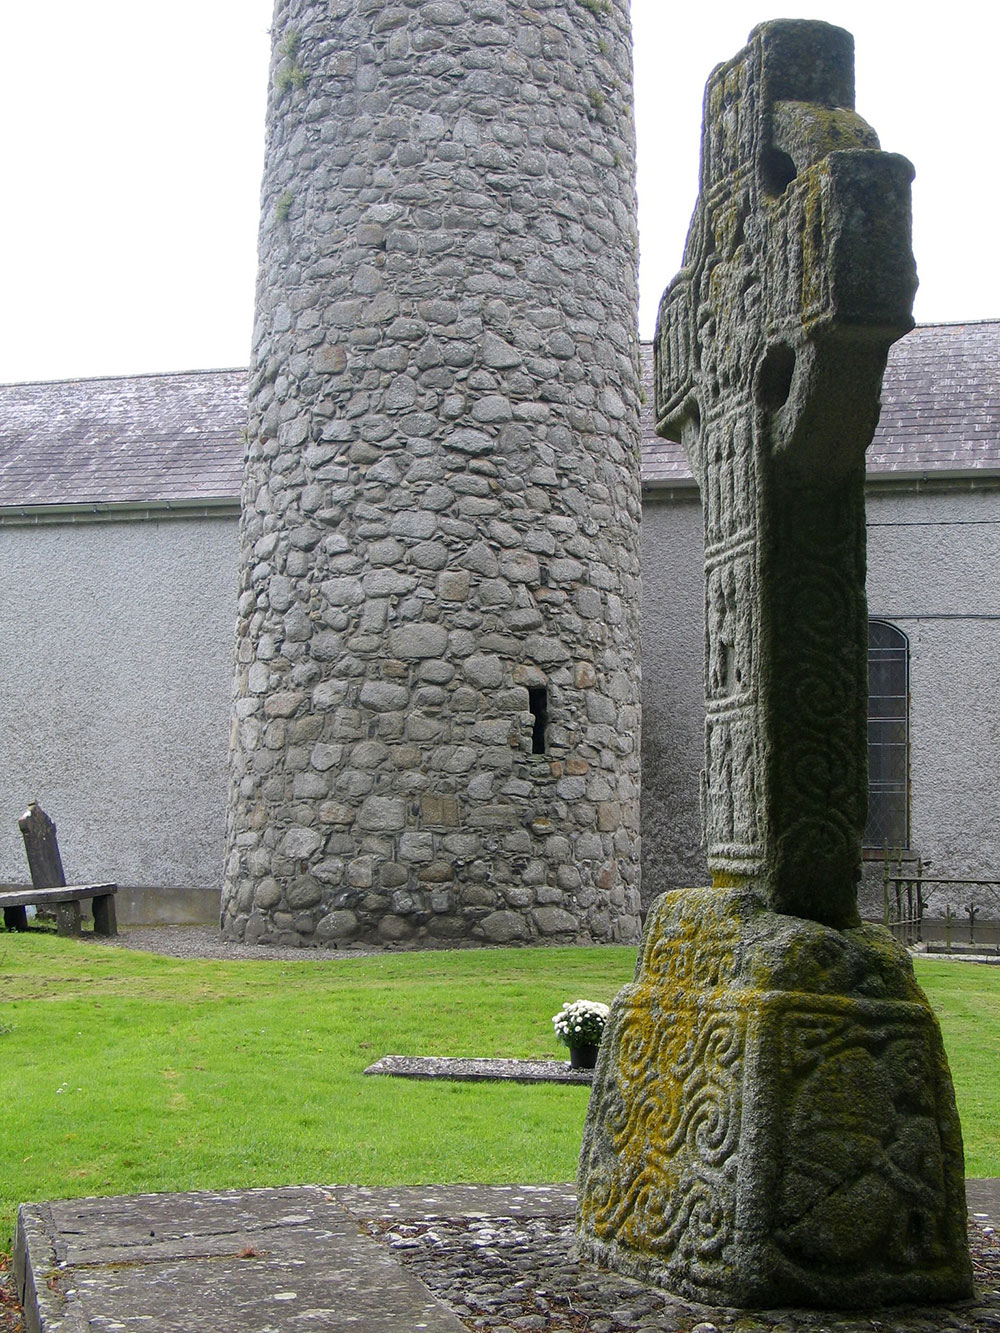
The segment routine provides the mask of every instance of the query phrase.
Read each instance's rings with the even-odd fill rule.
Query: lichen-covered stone
[[[579,1230],[585,1254],[716,1305],[861,1307],[961,1298],[971,1294],[960,1127],[940,1034],[905,953],[881,928],[859,926],[856,891],[866,800],[867,631],[864,586],[864,454],[878,418],[878,392],[889,346],[910,328],[915,276],[909,240],[909,162],[878,151],[874,134],[853,112],[853,46],[849,34],[825,24],[781,21],[755,29],[744,52],[715,71],[706,87],[701,186],[682,271],[663,295],[656,344],[656,413],[660,432],[682,441],[701,489],[705,524],[706,690],[705,820],[713,888],[664,895],[653,907],[636,978],[613,1005],[590,1105],[581,1160]],[[615,827],[616,801],[600,801],[598,829]],[[599,722],[614,692],[589,711]]]
[[[309,944],[635,940],[638,908],[638,411],[635,203],[628,2],[449,0],[384,7],[366,0],[276,0],[243,514],[234,737],[223,929],[230,938],[301,938]],[[598,856],[596,800],[619,813]],[[597,797],[581,780],[585,772],[603,780]],[[524,838],[515,853],[500,844],[515,831]],[[549,882],[552,898],[539,904],[534,886]]]
[[[750,891],[706,889],[664,894],[654,908],[634,981],[616,1000],[601,1052],[581,1158],[580,1223],[585,1254],[705,1302],[768,1307],[801,1304],[853,1308],[955,1299],[971,1294],[961,1134],[938,1026],[903,950],[879,927],[840,930],[772,912]]]
[[[656,345],[656,429],[683,442],[703,494],[706,556],[706,835],[710,870],[725,879],[753,878],[776,908],[842,925],[857,921],[856,892],[867,795],[866,732],[868,691],[865,587],[864,456],[878,419],[880,385],[889,345],[911,328],[915,273],[909,238],[911,164],[879,150],[873,133],[853,111],[853,39],[829,25],[787,22],[759,27],[746,50],[715,73],[706,90],[701,193],[681,270],[662,298]]]

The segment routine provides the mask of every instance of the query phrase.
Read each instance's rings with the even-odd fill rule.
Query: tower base
[[[695,889],[662,895],[651,912],[634,981],[617,996],[602,1045],[580,1157],[578,1232],[584,1256],[705,1303],[761,1307],[792,1304],[855,1309],[971,1296],[961,1132],[938,1025],[902,947],[878,926],[838,930],[768,911],[752,890]]]

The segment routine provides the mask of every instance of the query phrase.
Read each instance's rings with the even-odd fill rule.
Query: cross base
[[[580,1250],[586,1257],[696,1300],[730,1306],[810,1305],[833,1309],[961,1299],[972,1295],[960,1126],[937,1022],[916,980],[907,954],[883,928],[865,925],[842,931],[767,910],[751,888],[688,890],[661,896],[652,909],[634,982],[617,996],[601,1048],[581,1154],[578,1225]]]

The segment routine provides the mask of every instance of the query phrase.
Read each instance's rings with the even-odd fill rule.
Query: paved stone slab
[[[523,1083],[553,1083],[592,1084],[593,1071],[573,1069],[567,1061],[537,1060],[423,1057],[386,1055],[365,1069],[363,1073],[371,1075],[385,1075],[417,1079],[448,1079],[460,1081],[513,1081]]]
[[[508,1276],[512,1300],[523,1289],[550,1300],[552,1327],[567,1327],[559,1311],[591,1304],[613,1330],[635,1327],[618,1307],[641,1304],[642,1286],[594,1270],[579,1273],[569,1257],[576,1200],[574,1185],[364,1187],[347,1185],[90,1199],[24,1206],[20,1211],[15,1267],[30,1333],[87,1333],[144,1330],[288,1333],[305,1328],[455,1332],[464,1327],[426,1287],[429,1282],[442,1298],[486,1311],[485,1330],[505,1328],[507,1319],[489,1303],[506,1300],[490,1286],[497,1273],[479,1269],[483,1245],[525,1247],[524,1270]],[[998,1326],[991,1306],[958,1311],[911,1311],[883,1328],[970,1330]],[[690,1328],[700,1318],[729,1333],[735,1313],[668,1302],[658,1316],[661,1328]],[[984,1225],[1000,1219],[1000,1179],[967,1181],[970,1212]],[[855,1319],[787,1312],[775,1327],[769,1320],[758,1328],[857,1330]],[[358,1233],[361,1220],[398,1223],[400,1238],[390,1227],[387,1246]],[[417,1261],[411,1236],[424,1230],[432,1222],[430,1267]],[[446,1229],[470,1225],[471,1250]]]
[[[137,1196],[22,1206],[19,1212],[15,1268],[30,1333],[82,1333],[86,1330],[157,1330],[276,1333],[316,1326],[332,1333],[363,1328],[366,1333],[396,1333],[400,1329],[425,1330],[429,1333],[461,1333],[463,1325],[380,1245],[360,1232],[356,1221],[328,1190],[305,1187],[294,1189]]]
[[[416,1221],[439,1219],[549,1217],[572,1219],[576,1209],[576,1186],[568,1184],[488,1186],[471,1184],[467,1185],[396,1187],[333,1186],[329,1191],[345,1209],[356,1217],[369,1219],[393,1217]]]
[[[984,1179],[970,1179],[966,1181],[966,1196],[969,1213],[978,1219],[995,1225],[1000,1222],[1000,1178],[986,1178]]]

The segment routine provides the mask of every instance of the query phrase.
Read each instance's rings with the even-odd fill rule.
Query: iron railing
[[[883,923],[907,947],[923,942],[929,925],[936,938],[942,931],[945,947],[949,950],[955,945],[981,945],[993,950],[1000,939],[1000,929],[995,920],[987,926],[977,920],[985,907],[1000,911],[1000,880],[962,877],[931,877],[923,875],[920,861],[908,863],[915,867],[915,873],[905,872],[901,858],[895,865],[886,857],[883,881]],[[957,912],[948,904],[943,921],[925,922],[926,895],[931,891],[950,887],[970,890],[967,904]],[[960,900],[968,894],[954,895]]]

